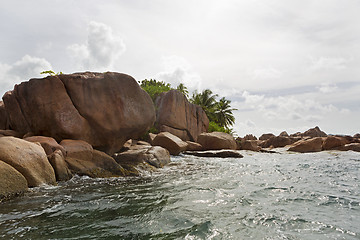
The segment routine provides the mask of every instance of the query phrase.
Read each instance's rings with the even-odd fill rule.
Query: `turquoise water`
[[[172,164],[155,173],[136,178],[93,179],[83,177],[76,177],[55,187],[46,186],[34,189],[23,196],[0,204],[0,239],[360,239],[360,154],[352,152],[326,152],[306,154],[291,154],[284,152],[280,154],[256,153],[241,151],[245,158],[238,159],[200,158],[189,156],[172,157]]]

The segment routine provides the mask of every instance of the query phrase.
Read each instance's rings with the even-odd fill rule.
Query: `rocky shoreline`
[[[0,103],[0,201],[23,193],[29,188],[39,186],[43,184],[56,185],[58,181],[66,181],[77,175],[96,178],[113,177],[138,176],[144,171],[153,171],[170,163],[170,155],[189,154],[201,157],[242,157],[238,150],[247,150],[272,153],[271,149],[288,146],[290,151],[305,153],[327,150],[360,151],[360,135],[350,136],[329,136],[316,127],[305,132],[288,135],[285,131],[279,135],[265,134],[258,139],[251,135],[236,139],[231,135],[221,132],[206,133],[210,122],[202,108],[189,102],[183,94],[175,90],[162,93],[154,104],[149,96],[131,76],[114,72],[100,73],[84,72],[86,73],[64,74],[38,79],[32,79],[15,86],[13,90],[6,93]],[[156,134],[147,132],[151,127],[156,127],[160,133]]]

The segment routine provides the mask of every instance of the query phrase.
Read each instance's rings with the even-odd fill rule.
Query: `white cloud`
[[[112,68],[115,61],[121,54],[125,52],[126,47],[122,39],[118,36],[113,34],[112,28],[102,23],[92,21],[89,23],[88,30],[88,38],[85,44],[73,44],[68,47],[68,51],[74,59],[80,65],[79,67],[94,71],[109,70],[109,68]]]
[[[312,69],[315,70],[327,70],[329,69],[333,70],[333,69],[337,70],[341,70],[346,68],[347,67],[346,65],[348,62],[348,60],[344,58],[338,57],[337,58],[331,57],[322,57],[316,58],[310,57],[312,65],[311,66]]]
[[[334,92],[339,88],[335,85],[337,84],[329,83],[322,83],[318,88],[321,93],[330,93]]]
[[[188,89],[191,92],[195,90],[200,90],[201,86],[202,80],[199,74],[193,71],[189,63],[185,59],[178,56],[170,56],[166,57],[163,57],[163,61],[164,71],[160,72],[156,75],[156,79],[167,82],[171,83],[175,88],[179,83],[183,83]]]
[[[272,67],[267,67],[269,68],[263,68],[254,70],[253,72],[253,76],[255,79],[259,79],[272,80],[280,78],[282,76],[282,72]]]
[[[38,77],[42,76],[39,73],[45,70],[51,70],[52,68],[51,64],[47,60],[43,58],[34,57],[26,55],[12,65],[4,64],[0,63],[0,77],[1,81],[0,86],[0,92],[1,96],[7,91],[13,89],[14,85],[19,83],[22,81],[28,80],[31,78]]]

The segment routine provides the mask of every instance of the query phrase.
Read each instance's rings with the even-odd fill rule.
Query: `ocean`
[[[144,173],[143,177],[96,179],[75,176],[71,181],[60,183],[56,186],[44,186],[32,189],[24,195],[0,204],[0,239],[315,239],[360,239],[360,153],[330,151],[303,154],[293,153],[280,149],[278,153],[263,153],[240,151],[244,158],[238,159],[205,158],[183,155],[172,157],[172,163],[159,171],[152,173]]]

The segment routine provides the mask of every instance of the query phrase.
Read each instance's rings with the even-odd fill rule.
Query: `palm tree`
[[[187,87],[182,83],[181,83],[177,86],[177,90],[184,94],[188,99],[188,95],[189,93]]]
[[[207,89],[200,93],[199,94],[196,90],[193,94],[191,99],[189,100],[193,103],[202,107],[208,117],[210,121],[214,121],[214,113],[217,102],[216,101],[217,94],[213,94],[213,93],[211,90]]]
[[[224,98],[223,96],[217,104],[216,104],[214,113],[215,117],[215,122],[224,127],[227,129],[235,123],[235,118],[233,115],[232,111],[236,111],[238,109],[232,108],[231,109],[230,103],[231,105],[231,101]]]

